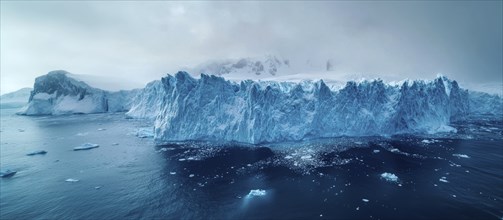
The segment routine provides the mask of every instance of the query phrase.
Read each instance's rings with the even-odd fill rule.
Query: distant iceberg
[[[111,92],[91,87],[84,82],[72,78],[70,73],[60,70],[50,72],[46,75],[36,78],[33,90],[30,95],[28,104],[17,113],[23,115],[50,115],[99,113],[127,111],[130,107],[132,99],[138,90]]]
[[[4,109],[5,108],[19,108],[25,106],[28,102],[31,92],[32,88],[23,88],[16,91],[2,95],[0,97],[0,108]]]

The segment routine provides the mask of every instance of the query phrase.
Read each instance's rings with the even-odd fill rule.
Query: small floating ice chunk
[[[369,202],[369,200],[364,198],[361,200],[364,202]]]
[[[359,209],[359,207],[356,207],[357,212]]]
[[[170,172],[170,175],[175,175],[177,173],[175,172]]]
[[[466,159],[470,158],[468,155],[464,154],[452,154],[452,156],[460,158],[468,158]]]
[[[101,131],[107,130],[104,128],[99,128],[96,130]]]
[[[379,153],[381,151],[379,150],[373,150],[373,153]]]
[[[381,174],[381,178],[385,179],[387,181],[392,182],[396,182],[398,181],[398,177],[395,174],[386,172]]]
[[[445,178],[447,177],[442,177],[438,180],[441,182],[448,183],[450,182]]]
[[[195,176],[194,174],[190,174],[189,177],[191,178]]]
[[[80,181],[77,179],[69,178],[64,181],[68,182],[76,182]]]
[[[11,170],[8,170],[0,172],[0,177],[5,178],[11,177],[15,175],[18,172],[16,171]]]
[[[255,190],[250,190],[250,191],[247,196],[247,197],[251,198],[249,197],[258,197],[265,196],[266,194],[266,190],[258,189],[253,189]]]
[[[284,157],[286,159],[292,159],[293,157],[289,155]]]
[[[96,190],[100,189],[102,186],[97,186],[93,188],[97,189]]]
[[[112,143],[113,146],[119,145],[119,143]]]
[[[94,148],[98,148],[99,146],[98,144],[86,143],[84,144],[83,144],[77,147],[74,147],[74,151],[85,150],[93,149]]]
[[[187,159],[184,158],[182,158],[177,161],[185,161]]]
[[[48,152],[44,150],[38,150],[40,151],[36,151],[26,154],[27,156],[42,155],[46,154]]]
[[[311,155],[303,155],[305,156],[301,156],[301,159],[305,160],[309,160],[313,158],[312,157]]]
[[[429,144],[434,143],[434,142],[435,141],[431,140],[423,139],[425,140],[420,141],[425,144]]]

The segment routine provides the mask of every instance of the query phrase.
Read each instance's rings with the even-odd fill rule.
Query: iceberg
[[[228,81],[221,77],[202,74],[199,79],[195,79],[185,72],[179,72],[173,76],[169,75],[161,79],[163,92],[156,91],[157,94],[163,94],[158,115],[155,119],[154,139],[158,143],[162,143],[191,140],[228,141],[256,144],[289,141],[296,141],[339,136],[357,136],[388,135],[408,133],[419,133],[456,132],[454,128],[450,126],[451,122],[464,119],[470,112],[468,91],[460,88],[456,82],[441,76],[431,81],[406,81],[401,84],[385,84],[381,79],[358,82],[349,81],[341,90],[333,90],[323,81],[304,81],[299,83],[267,81],[256,81],[246,80],[239,83]]]
[[[83,150],[87,150],[95,148],[98,148],[99,146],[98,144],[86,143],[84,144],[83,144],[77,147],[73,147],[75,148],[72,150],[76,151]]]
[[[21,109],[17,114],[24,115],[52,115],[75,114],[101,113],[110,112],[119,112],[129,110],[132,98],[136,95],[137,90],[111,92],[91,87],[84,82],[72,78],[72,74],[62,70],[52,71],[45,75],[36,78],[33,90],[30,95],[28,104]]]
[[[76,182],[80,181],[77,179],[69,178],[64,181],[68,182]]]

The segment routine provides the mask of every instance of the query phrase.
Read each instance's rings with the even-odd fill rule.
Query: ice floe
[[[258,197],[265,196],[266,194],[266,190],[258,189],[253,189],[255,190],[250,190],[250,191],[247,196],[247,197],[251,198],[249,197]]]
[[[380,176],[387,181],[392,182],[398,182],[399,179],[395,174],[386,172],[384,174],[383,172]]]
[[[448,183],[450,182],[445,178],[447,177],[442,177],[438,180],[441,182]]]
[[[0,177],[5,178],[14,176],[17,172],[18,171],[9,170],[4,171],[0,172]]]
[[[468,158],[466,159],[470,158],[468,155],[464,154],[452,154],[452,156],[460,158]]]
[[[83,150],[87,150],[99,147],[99,145],[98,144],[86,143],[84,144],[83,144],[77,147],[73,147],[75,148],[72,150],[76,151]]]
[[[38,150],[40,151],[36,151],[26,154],[27,156],[42,155],[46,154],[48,152],[44,150]]]

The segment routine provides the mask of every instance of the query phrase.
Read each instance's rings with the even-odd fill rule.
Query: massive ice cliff
[[[18,114],[27,115],[56,115],[65,114],[88,113],[120,112],[129,110],[132,98],[136,95],[137,90],[112,92],[106,91],[92,87],[81,81],[76,80],[71,77],[71,74],[65,71],[60,70],[50,72],[46,75],[36,78],[33,90],[30,95],[28,104],[19,111]]]
[[[159,142],[190,140],[220,140],[253,143],[291,141],[347,135],[351,136],[388,135],[403,133],[427,133],[456,130],[448,125],[454,121],[463,119],[471,113],[479,111],[488,111],[498,114],[498,110],[484,108],[482,104],[471,110],[468,91],[460,88],[456,82],[440,76],[432,81],[407,81],[399,85],[389,85],[380,80],[358,82],[349,82],[341,90],[333,91],[322,81],[297,83],[288,83],[243,81],[239,84],[224,80],[224,78],[202,74],[200,79],[195,79],[185,72],[180,72],[173,76],[163,77],[162,82],[165,94],[155,124],[155,139]],[[501,100],[500,96],[495,98]]]

